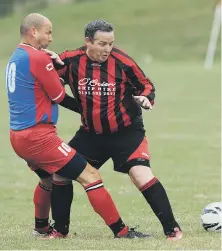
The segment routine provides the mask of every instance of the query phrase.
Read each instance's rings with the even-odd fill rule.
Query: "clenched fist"
[[[152,110],[152,106],[148,98],[144,96],[134,96],[134,98],[138,105],[139,104],[142,108]]]

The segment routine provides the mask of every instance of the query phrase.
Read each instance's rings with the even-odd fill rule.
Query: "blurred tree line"
[[[9,14],[13,11],[13,8],[14,0],[0,0],[0,16],[5,16]]]
[[[28,6],[27,8],[31,10],[29,11],[37,11],[41,9],[46,8],[48,5],[58,3],[63,4],[73,2],[78,2],[91,1],[93,0],[0,0],[0,17],[5,17],[12,14],[13,13],[21,10],[25,7],[23,6]]]
[[[18,10],[22,9],[27,3],[36,5],[37,4],[38,6],[43,8],[47,6],[49,1],[47,0],[35,0],[37,1],[29,0],[0,0],[0,17],[8,16],[9,15]]]

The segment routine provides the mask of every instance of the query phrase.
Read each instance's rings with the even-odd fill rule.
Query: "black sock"
[[[118,221],[110,225],[109,226],[112,231],[115,237],[119,232],[122,232],[120,231],[126,227],[126,226],[123,222],[121,218],[118,220]]]
[[[40,228],[44,228],[48,226],[49,224],[49,218],[44,219],[40,219],[35,217],[35,227],[36,229]]]
[[[175,227],[179,227],[176,221],[175,220],[169,200],[165,190],[161,183],[159,182],[157,178],[154,177],[154,178],[147,183],[140,189],[147,202],[148,202],[156,216],[157,216],[163,227],[164,232],[166,235],[171,232]]]
[[[65,235],[69,233],[70,214],[71,206],[73,198],[73,187],[72,183],[69,182],[68,184],[63,182],[57,182],[53,181],[51,197],[51,205],[52,217],[55,222],[55,224],[54,228],[59,232]]]

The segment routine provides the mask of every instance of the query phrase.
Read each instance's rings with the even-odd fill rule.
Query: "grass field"
[[[105,249],[130,250],[221,250],[220,234],[207,232],[200,226],[200,215],[203,208],[209,203],[221,200],[220,143],[220,68],[218,60],[211,71],[204,71],[203,62],[211,20],[211,11],[209,1],[204,0],[186,1],[168,0],[172,4],[167,10],[172,9],[172,15],[161,27],[160,17],[167,17],[164,11],[157,13],[157,6],[163,2],[159,0],[140,1],[144,3],[149,2],[151,9],[135,5],[139,1],[130,0],[134,5],[123,12],[124,19],[120,19],[121,11],[117,9],[115,19],[110,13],[111,5],[104,6],[108,1],[97,1],[103,6],[96,12],[91,11],[84,22],[84,16],[87,12],[87,8],[93,8],[93,4],[89,3],[85,5],[73,5],[73,9],[69,7],[54,7],[50,10],[43,10],[46,14],[51,15],[58,25],[55,29],[53,48],[60,51],[67,47],[72,48],[81,42],[81,28],[84,23],[100,14],[106,16],[114,23],[118,24],[117,29],[121,30],[125,27],[138,27],[136,37],[129,38],[131,32],[120,35],[120,44],[128,51],[139,60],[140,65],[156,84],[157,94],[156,105],[152,112],[144,112],[144,118],[150,147],[152,168],[156,176],[161,180],[169,195],[176,217],[181,224],[184,232],[184,237],[180,242],[170,243],[165,240],[159,223],[141,195],[130,182],[128,176],[112,172],[112,162],[107,162],[101,170],[104,182],[114,199],[125,222],[133,226],[139,225],[141,231],[152,233],[154,238],[147,240],[113,240],[112,235],[97,215],[92,210],[86,197],[85,193],[79,184],[75,183],[75,196],[72,208],[71,225],[71,238],[63,240],[43,241],[34,239],[31,234],[33,226],[33,211],[32,194],[38,179],[29,171],[24,162],[15,155],[9,143],[7,98],[4,87],[4,70],[9,55],[19,40],[17,34],[20,15],[0,21],[0,33],[5,34],[4,39],[0,41],[0,81],[2,85],[0,93],[0,112],[1,116],[0,127],[1,150],[0,155],[0,250],[18,249],[39,250],[83,250],[90,249],[101,250]],[[60,120],[58,126],[61,137],[68,141],[80,125],[80,116],[60,108]],[[151,14],[149,21],[149,30],[156,32],[149,45],[145,45],[150,39],[143,35],[144,11]],[[68,29],[62,30],[63,25],[68,23],[68,16],[72,14],[78,17],[74,23],[73,31],[75,38],[64,40],[63,36],[71,30],[71,24]],[[194,28],[189,30],[176,11],[183,7],[185,17],[196,17],[187,20],[189,26]],[[168,22],[175,20],[178,19],[176,27],[183,24],[187,31],[179,33],[180,28],[171,30]],[[153,63],[141,56],[146,47],[148,56],[152,51]],[[61,15],[66,11],[61,23],[55,17],[59,17],[58,8]],[[111,0],[123,8],[123,0]],[[133,14],[138,13],[127,23],[124,18]],[[176,34],[184,35],[179,38]],[[198,22],[193,24],[194,18]],[[155,30],[159,26],[159,33]],[[165,45],[161,48],[161,41]],[[140,21],[142,26],[137,26]],[[167,27],[171,34],[167,33]]]

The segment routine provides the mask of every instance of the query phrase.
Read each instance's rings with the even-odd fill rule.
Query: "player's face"
[[[44,24],[41,27],[41,28],[36,31],[36,41],[39,49],[44,49],[48,47],[49,43],[51,43],[53,39],[52,36],[52,23],[48,20],[46,20]]]
[[[95,33],[94,40],[90,42],[89,38],[86,38],[85,43],[86,41],[88,55],[95,61],[99,62],[101,63],[106,61],[112,50],[114,45],[114,41],[115,37],[114,36],[114,32],[106,32],[98,31]]]

